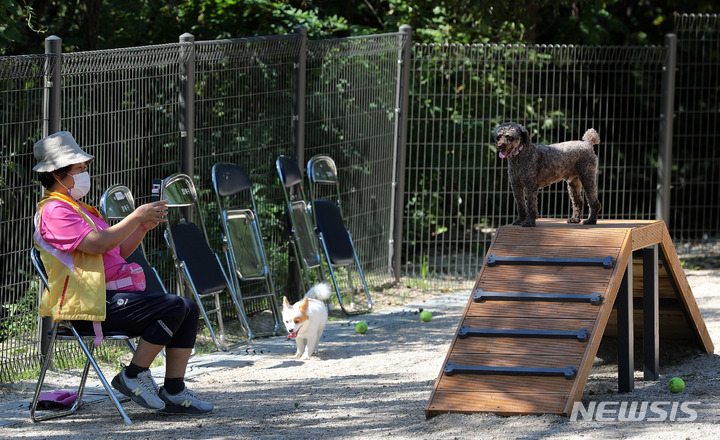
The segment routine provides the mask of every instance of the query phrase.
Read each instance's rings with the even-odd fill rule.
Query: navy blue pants
[[[162,292],[155,292],[141,291],[137,292],[107,291],[106,319],[102,324],[103,331],[121,331],[141,336],[147,342],[172,348],[193,348],[197,334],[199,315],[199,308],[193,300]],[[76,328],[83,331],[92,331],[92,323],[88,321],[73,321]]]

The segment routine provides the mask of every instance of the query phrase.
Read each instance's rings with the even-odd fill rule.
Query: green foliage
[[[35,327],[37,316],[34,312],[38,301],[36,293],[38,289],[38,281],[33,281],[25,295],[17,302],[4,304],[1,306],[3,310],[1,316],[5,316],[0,322],[0,340],[4,340],[9,338],[27,333],[32,332]]]
[[[198,41],[291,33],[296,25],[306,26],[310,39],[318,39],[396,31],[403,24],[412,25],[414,41],[428,43],[512,43],[523,42],[545,44],[661,44],[665,34],[672,31],[673,11],[697,13],[717,12],[713,0],[701,0],[654,2],[643,0],[630,3],[620,0],[539,0],[531,2],[508,2],[504,0],[469,2],[462,0],[367,0],[355,2],[339,2],[331,0],[178,0],[170,2],[159,0],[79,0],[77,5],[59,0],[0,0],[0,56],[42,52],[44,38],[53,34],[62,37],[66,51],[127,47],[176,42],[182,33],[191,32]]]

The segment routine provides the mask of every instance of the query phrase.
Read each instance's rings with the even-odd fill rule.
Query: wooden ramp
[[[465,413],[488,412],[504,415],[533,414],[569,414],[575,401],[580,400],[604,332],[618,337],[619,388],[621,392],[633,390],[633,336],[645,332],[643,346],[646,377],[657,379],[658,352],[657,335],[666,333],[693,338],[704,352],[713,352],[714,348],[664,223],[660,221],[602,220],[597,226],[570,225],[561,220],[539,220],[536,228],[505,226],[497,231],[452,342],[426,408],[426,417],[449,412]],[[642,259],[633,260],[633,252]]]

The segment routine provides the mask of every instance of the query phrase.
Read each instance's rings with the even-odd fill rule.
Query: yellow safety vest
[[[96,209],[82,202],[75,201],[67,195],[46,190],[44,196],[38,204],[38,209],[35,218],[35,247],[39,250],[48,278],[49,285],[42,295],[39,308],[39,315],[52,316],[55,321],[68,320],[105,321],[106,312],[105,270],[102,255],[89,254],[76,250],[72,254],[58,250],[44,241],[39,233],[42,220],[41,211],[47,203],[53,200],[57,200],[70,204],[83,219],[97,232],[97,227],[90,217],[80,208],[80,203],[93,214],[100,215]]]

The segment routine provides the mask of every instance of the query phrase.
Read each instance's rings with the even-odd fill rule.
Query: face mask
[[[78,200],[83,197],[89,192],[90,188],[90,178],[88,172],[84,172],[76,175],[72,175],[74,182],[74,187],[69,189],[65,187],[68,191],[69,195],[76,200]],[[60,184],[64,187],[64,185]]]

